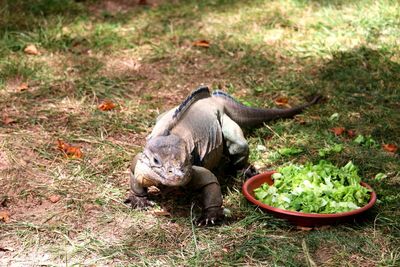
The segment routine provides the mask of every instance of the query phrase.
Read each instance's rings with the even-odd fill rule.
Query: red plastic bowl
[[[254,189],[258,188],[264,183],[271,185],[274,183],[271,176],[276,171],[268,171],[252,177],[243,184],[242,190],[244,195],[249,201],[263,209],[265,211],[270,213],[279,218],[287,219],[291,223],[300,226],[309,227],[333,224],[351,221],[366,211],[373,207],[376,201],[376,194],[368,184],[361,182],[361,185],[371,190],[371,197],[369,203],[358,209],[346,212],[331,214],[304,213],[302,212],[290,211],[270,206],[258,201],[254,196]]]

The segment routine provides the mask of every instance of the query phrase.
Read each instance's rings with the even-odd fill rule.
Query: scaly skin
[[[223,219],[222,197],[219,183],[212,171],[219,164],[223,157],[224,146],[226,145],[228,156],[235,166],[242,167],[247,164],[249,152],[248,145],[240,126],[255,126],[267,121],[275,119],[292,117],[311,105],[315,104],[320,98],[316,97],[310,102],[295,108],[287,109],[267,109],[249,108],[239,103],[228,95],[220,91],[210,94],[208,88],[204,87],[196,90],[185,99],[181,105],[162,114],[157,120],[152,132],[147,138],[147,142],[142,153],[138,154],[132,162],[130,183],[131,193],[127,201],[135,208],[145,208],[153,204],[147,198],[147,188],[152,185],[179,186],[184,186],[201,191],[202,195],[203,212],[198,221],[199,225],[213,224]]]

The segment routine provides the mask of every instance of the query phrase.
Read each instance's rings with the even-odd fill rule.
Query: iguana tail
[[[302,112],[306,108],[317,103],[321,98],[321,96],[316,96],[309,102],[299,106],[293,108],[283,109],[268,109],[254,108],[246,106],[238,102],[234,98],[227,94],[221,91],[217,90],[212,93],[212,97],[215,97],[219,102],[223,104],[225,113],[233,120],[241,126],[254,126],[259,125],[264,122],[276,119],[283,118],[289,118],[293,116]]]

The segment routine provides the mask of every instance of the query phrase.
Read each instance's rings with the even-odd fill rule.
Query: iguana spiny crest
[[[194,91],[176,108],[172,114],[172,118],[153,130],[148,139],[142,155],[138,160],[138,169],[140,169],[143,177],[152,177],[153,184],[161,184],[169,186],[184,186],[189,182],[191,175],[192,154],[191,151],[186,151],[187,149],[184,139],[180,138],[171,131],[194,102],[211,96],[208,87],[201,87]]]
[[[178,106],[160,115],[151,133],[147,138],[147,142],[142,153],[138,154],[133,160],[131,168],[131,195],[127,201],[131,203],[133,207],[143,208],[152,204],[147,198],[147,188],[152,185],[183,186],[202,191],[203,213],[199,220],[200,224],[212,223],[223,218],[222,205],[222,196],[218,180],[211,171],[221,163],[221,159],[226,158],[237,167],[247,164],[249,153],[249,148],[241,127],[246,126],[256,126],[268,121],[280,118],[289,118],[299,113],[304,109],[316,103],[321,97],[315,97],[312,101],[293,108],[283,109],[267,109],[246,107],[227,94],[221,91],[217,91],[211,94],[207,87],[201,87],[194,91]]]

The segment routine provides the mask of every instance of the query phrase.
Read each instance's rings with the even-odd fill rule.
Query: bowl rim
[[[371,196],[369,202],[364,206],[357,209],[345,212],[324,214],[326,213],[307,213],[295,211],[291,211],[283,209],[270,206],[256,199],[247,189],[250,184],[261,176],[270,176],[277,171],[270,170],[256,175],[248,179],[242,186],[242,192],[247,199],[254,204],[262,208],[274,213],[278,213],[292,216],[296,217],[309,218],[338,218],[357,215],[371,208],[375,203],[377,199],[376,193],[371,186],[364,182],[360,182],[361,185],[371,190],[370,194]]]

